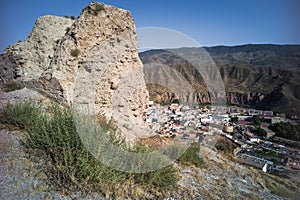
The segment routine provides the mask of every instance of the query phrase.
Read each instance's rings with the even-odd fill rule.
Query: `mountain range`
[[[207,68],[212,68],[216,65],[225,87],[227,105],[235,105],[251,107],[259,109],[273,110],[279,112],[284,112],[290,115],[300,116],[300,45],[285,45],[263,44],[251,44],[239,46],[223,46],[191,48],[167,49],[150,50],[140,53],[139,55],[144,65],[144,72],[148,90],[150,94],[150,99],[159,102],[171,102],[179,98],[184,103],[211,103],[211,97],[204,79],[198,71],[195,63],[187,61],[185,57],[179,56],[186,54],[195,55],[199,52],[205,52],[206,56],[210,56],[211,62],[204,61],[198,65],[206,65]],[[154,84],[149,80],[155,76],[158,79],[168,79],[168,76],[164,70],[152,70],[146,66],[151,64],[153,66],[166,66],[180,74],[193,88],[193,92],[188,92],[180,97],[176,95],[174,91],[159,84]],[[223,94],[215,94],[219,97]],[[170,82],[173,80],[165,80]]]

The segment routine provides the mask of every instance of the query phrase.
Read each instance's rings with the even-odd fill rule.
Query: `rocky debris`
[[[94,115],[104,114],[108,119],[113,118],[118,122],[143,125],[142,115],[148,104],[148,93],[144,79],[143,65],[138,56],[138,48],[135,24],[129,11],[111,6],[93,2],[82,10],[81,14],[75,21],[67,18],[52,16],[45,16],[39,18],[27,40],[10,46],[0,58],[0,82],[21,81],[27,88],[37,91],[48,98],[64,104],[72,104],[82,112]],[[122,130],[126,135],[129,130]],[[132,134],[132,140],[137,134]]]
[[[0,91],[0,108],[4,107],[7,103],[14,104],[20,102],[26,102],[26,101],[42,103],[47,104],[51,103],[51,100],[36,91],[28,89],[29,88],[22,88],[24,89],[8,92],[5,93]]]
[[[197,198],[202,199],[279,199],[286,199],[271,193],[264,184],[263,180],[259,173],[255,170],[236,163],[229,160],[214,151],[202,147],[201,154],[205,159],[205,164],[202,168],[188,167],[180,167],[181,175],[182,177],[179,183],[180,186],[178,190],[178,194],[172,194],[176,198],[186,198],[193,199]]]

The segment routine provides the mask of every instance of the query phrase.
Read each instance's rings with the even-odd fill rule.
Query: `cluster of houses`
[[[285,121],[285,117],[279,116],[273,116],[273,111],[264,111],[252,109],[232,107],[214,107],[209,109],[205,107],[201,109],[199,106],[181,105],[175,103],[168,106],[161,106],[150,100],[148,111],[145,115],[145,121],[148,122],[153,131],[163,135],[172,135],[185,138],[194,138],[202,134],[212,134],[212,126],[220,130],[214,129],[214,132],[227,133],[227,137],[230,137],[229,134],[233,133],[235,126],[239,126],[240,129],[247,130],[246,127],[252,123],[246,120],[254,115],[258,115],[262,118],[269,119],[277,122],[280,121]],[[249,132],[247,132],[248,138],[251,142],[259,142],[259,139]],[[238,124],[232,124],[230,121],[230,117],[238,117]],[[266,129],[269,137],[275,134],[271,130]]]
[[[162,106],[151,101],[150,100],[148,110],[145,114],[145,120],[153,131],[164,136],[168,136],[179,139],[188,139],[201,142],[204,137],[212,135],[220,135],[230,140],[240,146],[242,150],[236,156],[238,161],[261,169],[266,172],[272,172],[273,170],[274,164],[268,156],[264,157],[256,153],[252,155],[246,152],[256,152],[257,149],[266,149],[269,151],[275,151],[283,155],[290,155],[291,153],[287,147],[266,141],[263,139],[253,134],[246,128],[254,124],[249,119],[256,115],[269,121],[269,123],[276,123],[287,120],[284,114],[274,115],[273,111],[266,111],[235,107],[215,107],[209,108],[196,105],[181,105],[174,103],[166,106]],[[287,166],[291,166],[290,168],[296,169],[300,168],[299,162],[295,161],[291,162],[285,162]],[[269,130],[265,124],[262,124],[262,128],[268,133],[266,138],[273,136],[273,132]],[[237,123],[231,122],[231,117],[235,117],[238,119]],[[300,157],[300,151],[296,151],[295,155]]]
[[[212,134],[210,124],[214,123],[220,126],[222,131],[224,124],[228,124],[230,119],[228,114],[222,114],[214,116],[213,115],[211,110],[206,108],[199,108],[199,106],[180,105],[175,103],[168,106],[161,106],[150,101],[148,111],[145,117],[145,121],[148,122],[152,130],[162,135],[169,135],[175,137],[194,139],[201,134]],[[229,126],[233,131],[233,127]]]

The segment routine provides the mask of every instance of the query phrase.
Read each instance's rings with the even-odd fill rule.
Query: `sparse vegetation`
[[[93,12],[93,14],[96,16],[99,14],[97,13],[101,11],[104,10],[104,4],[102,3],[98,4],[96,4],[95,9]]]
[[[284,154],[269,150],[264,149],[262,150],[261,150],[256,151],[260,154],[271,156],[277,157],[281,158],[281,159],[285,157],[285,155]]]
[[[63,17],[67,18],[71,18],[69,19],[75,20],[76,19],[75,16],[69,16],[66,15]]]
[[[101,4],[98,4],[95,6],[95,10],[98,11],[104,10],[104,4],[103,3],[99,3]]]
[[[18,82],[8,82],[10,83],[3,84],[3,88],[5,92],[8,92],[22,89],[23,88],[24,88],[23,84],[22,84]]]
[[[229,154],[231,155],[236,147],[238,146],[236,145],[235,144],[231,142],[226,139],[222,138],[219,138],[216,144],[215,145],[216,149],[221,152],[225,154]]]
[[[65,109],[55,105],[48,108],[44,108],[40,105],[26,102],[13,105],[9,104],[0,111],[0,123],[12,124],[26,130],[26,136],[24,140],[24,145],[30,154],[36,157],[42,158],[47,161],[46,172],[47,176],[51,178],[51,183],[67,191],[75,187],[87,191],[114,191],[113,187],[117,189],[119,184],[135,184],[148,190],[158,190],[171,187],[175,185],[178,179],[177,174],[177,170],[171,165],[158,170],[145,173],[129,173],[115,170],[101,163],[86,149],[81,140],[77,131],[74,120],[74,113],[71,108]],[[112,121],[105,121],[102,117],[100,125],[102,129],[110,132],[110,136],[114,144],[119,144],[128,151],[137,152],[135,153],[151,151],[145,147],[128,147],[118,134]],[[95,128],[91,124],[90,130]],[[95,134],[104,134],[98,132]]]
[[[172,104],[168,102],[167,102],[160,102],[161,107],[162,106],[167,106]]]
[[[26,102],[24,103],[18,103],[14,105],[10,104],[7,104],[4,108],[0,110],[0,123],[4,124],[13,125],[22,129],[30,130],[31,128],[35,126],[40,119],[41,115],[40,105],[35,105],[32,103]]]
[[[282,197],[284,197],[288,199],[298,199],[299,195],[299,181],[297,181],[291,182],[290,180],[276,176],[265,173],[260,172],[261,176],[262,176],[266,186],[271,192]]]
[[[69,32],[71,28],[69,27],[67,27],[65,31],[66,31],[67,34]]]
[[[200,152],[200,144],[195,142],[190,145],[190,146],[177,161],[178,161],[179,164],[186,165],[190,165],[192,164],[196,166],[196,167],[200,167],[203,163],[204,162],[203,158],[201,158],[199,154]]]
[[[78,49],[72,49],[71,52],[71,56],[74,57],[78,57],[80,53],[80,50]]]

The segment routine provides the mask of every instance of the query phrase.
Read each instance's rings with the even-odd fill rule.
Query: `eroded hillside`
[[[300,110],[295,108],[300,108],[300,100],[299,96],[300,92],[299,52],[300,46],[252,45],[240,47],[218,47],[204,48],[215,62],[222,77],[225,86],[227,102],[231,104],[237,104],[243,106],[252,106],[261,109],[271,109],[276,111],[285,112],[291,115],[300,115]],[[194,91],[180,97],[176,97],[170,88],[165,88],[148,83],[148,88],[150,96],[153,100],[161,102],[166,101],[171,101],[178,98],[183,102],[198,103],[210,103],[210,96],[206,84],[198,70],[191,63],[177,55],[167,50],[152,50],[139,54],[144,65],[165,65],[179,72],[192,87]],[[153,71],[149,68],[145,68],[146,82],[153,76],[164,78],[167,74]],[[177,51],[193,54],[198,48],[182,48]],[[213,66],[207,65],[208,68]]]

